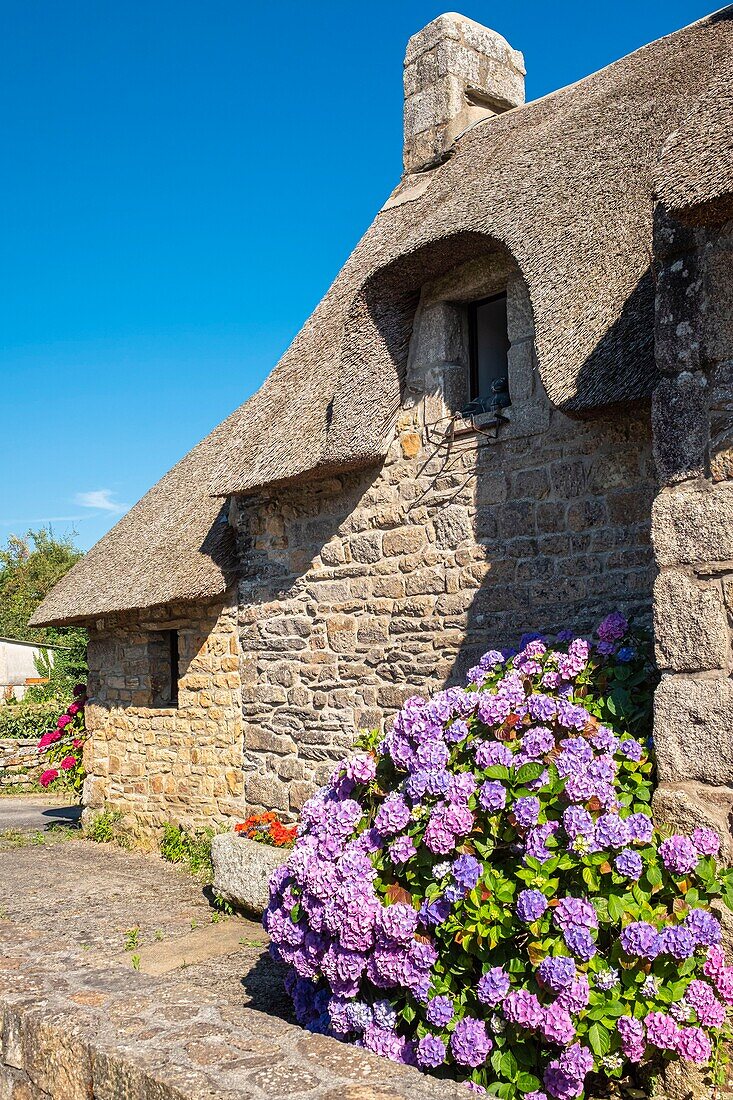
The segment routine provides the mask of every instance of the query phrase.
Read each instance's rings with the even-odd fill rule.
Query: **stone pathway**
[[[0,850],[0,1020],[4,1021],[0,1050],[0,1096],[16,1100],[117,1100],[124,1096],[140,1100],[263,1100],[289,1096],[311,1100],[462,1100],[466,1089],[437,1081],[330,1039],[304,1032],[293,1023],[280,969],[270,958],[261,926],[240,917],[222,917],[211,907],[201,886],[184,872],[152,855],[129,853],[112,846],[50,834],[46,843]]]

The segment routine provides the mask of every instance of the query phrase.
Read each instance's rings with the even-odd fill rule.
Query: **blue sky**
[[[78,543],[86,549],[184,453],[257,388],[311,311],[400,175],[401,150],[401,69],[406,39],[447,7],[424,0],[334,1],[253,3],[241,0],[63,0],[0,0],[0,140],[5,168],[0,176],[0,367],[4,411],[0,443],[0,544],[9,535],[50,521],[58,534],[76,531]],[[704,3],[658,0],[606,3],[466,0],[458,10],[497,30],[526,55],[528,100],[560,87],[713,10]]]

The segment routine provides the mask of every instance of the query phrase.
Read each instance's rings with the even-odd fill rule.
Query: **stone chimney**
[[[404,63],[404,142],[403,161],[405,174],[427,170],[445,159],[459,134],[477,120],[497,114],[524,103],[524,79],[525,71],[523,55],[513,49],[501,35],[457,13],[447,13],[436,18],[409,40]]]

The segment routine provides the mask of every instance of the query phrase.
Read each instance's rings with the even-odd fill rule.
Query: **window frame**
[[[170,672],[170,696],[168,702],[173,706],[177,706],[179,699],[179,678],[180,654],[179,633],[177,629],[170,629],[167,631],[168,637],[168,648]]]
[[[468,399],[469,403],[480,399],[479,386],[478,338],[478,325],[477,312],[480,307],[501,299],[508,301],[507,289],[467,303],[468,339]],[[510,345],[507,330],[507,352]],[[507,365],[507,384],[508,382],[508,363]]]

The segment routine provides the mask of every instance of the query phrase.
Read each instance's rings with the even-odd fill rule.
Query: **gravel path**
[[[12,795],[10,796],[0,796],[0,833],[11,831],[42,831],[54,824],[72,824],[79,820],[80,807],[55,798],[45,798],[40,796]]]

